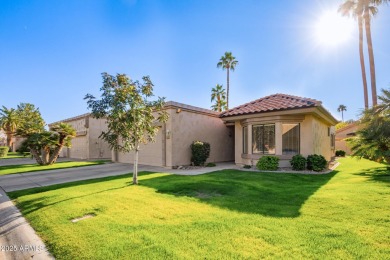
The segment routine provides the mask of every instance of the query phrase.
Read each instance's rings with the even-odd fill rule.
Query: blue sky
[[[247,0],[149,0],[25,0],[0,0],[0,105],[15,107],[21,102],[33,103],[38,107],[47,123],[79,115],[88,112],[84,96],[89,93],[99,96],[102,71],[112,74],[124,73],[135,79],[140,79],[144,75],[149,75],[155,85],[155,94],[167,99],[210,109],[210,90],[218,83],[226,86],[226,72],[216,68],[216,64],[225,51],[231,51],[240,63],[231,75],[230,108],[273,93],[284,93],[313,98],[323,101],[324,106],[337,118],[342,119],[336,108],[341,104],[346,105],[345,119],[356,119],[364,105],[358,52],[357,27],[349,40],[336,45],[322,44],[316,37],[316,23],[324,12],[336,10],[341,1],[333,0],[269,1]],[[390,87],[389,65],[390,57],[390,31],[387,27],[390,23],[390,6],[383,5],[373,21],[372,29],[376,66],[378,90]],[[368,57],[366,63],[368,73]]]

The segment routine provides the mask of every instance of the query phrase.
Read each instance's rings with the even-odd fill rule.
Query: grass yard
[[[12,165],[0,166],[0,176],[10,174],[21,173],[32,172],[41,171],[52,170],[68,168],[81,167],[103,164],[107,161],[102,160],[98,160],[96,161],[78,161],[62,162],[58,162],[52,165],[43,166],[36,164],[26,164]]]
[[[17,152],[8,152],[8,153],[6,157],[0,157],[0,161],[2,159],[8,159],[21,158],[25,158],[30,156],[29,153],[25,155],[23,155]]]
[[[145,173],[140,175],[140,186],[130,185],[130,176],[120,176],[8,193],[57,259],[241,259],[245,258],[260,259],[264,258],[327,259],[389,259],[390,251],[390,195],[390,174],[387,166],[369,161],[344,158],[335,172],[325,175],[307,175],[276,173],[259,173],[227,170],[196,176],[180,176],[157,173]],[[71,220],[91,213],[95,216],[72,224]]]

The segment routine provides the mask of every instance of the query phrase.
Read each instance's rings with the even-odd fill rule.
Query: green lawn
[[[57,259],[241,259],[245,258],[260,259],[264,258],[291,259],[390,259],[390,210],[390,174],[386,166],[369,161],[346,158],[340,160],[341,164],[335,172],[325,175],[309,175],[247,172],[228,170],[195,176],[179,176],[157,173],[145,173],[140,175],[140,186],[130,185],[130,176],[119,176],[9,193],[24,215],[43,239]],[[95,217],[73,223],[69,220],[93,213]]]
[[[30,155],[29,154],[25,156],[17,152],[8,152],[7,156],[5,157],[0,157],[0,161],[2,159],[7,159],[22,158],[28,158]]]
[[[0,176],[10,174],[21,173],[32,172],[41,171],[52,170],[68,168],[79,167],[89,166],[101,164],[103,164],[106,162],[103,160],[99,160],[95,161],[78,161],[62,162],[58,162],[52,165],[44,166],[43,166],[36,164],[24,164],[14,165],[0,166]]]

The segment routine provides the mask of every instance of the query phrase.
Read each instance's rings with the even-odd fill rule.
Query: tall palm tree
[[[362,20],[358,26],[362,26],[363,21],[364,22],[367,44],[368,48],[368,52],[370,67],[371,88],[372,96],[372,101],[374,108],[377,104],[376,78],[375,69],[375,64],[373,50],[373,46],[371,34],[371,18],[376,15],[378,11],[377,7],[383,3],[388,3],[390,0],[347,0],[340,6],[341,12],[345,14],[351,12],[357,17]],[[362,40],[360,32],[361,32],[359,27],[359,43],[361,39]],[[349,9],[351,11],[346,11]],[[341,11],[344,9],[345,11]]]
[[[368,103],[368,97],[367,82],[365,66],[363,50],[363,18],[361,14],[362,14],[361,5],[358,5],[358,1],[354,0],[347,0],[342,4],[341,4],[338,11],[344,16],[348,16],[352,15],[355,19],[356,17],[358,22],[359,40],[359,52],[361,69],[363,84],[364,97],[364,101],[365,109],[369,108]]]
[[[387,0],[359,0],[358,2],[362,5],[361,10],[362,8],[362,13],[365,26],[366,37],[367,41],[368,51],[370,66],[371,87],[373,107],[377,106],[377,98],[376,83],[375,64],[374,59],[373,46],[371,34],[371,18],[379,12],[377,7],[383,3],[390,2]]]
[[[342,121],[344,122],[343,116],[343,112],[346,111],[347,111],[347,107],[346,106],[341,104],[341,106],[340,104],[337,110],[337,111],[342,113]]]
[[[14,108],[9,109],[4,106],[3,105],[1,110],[0,108],[0,128],[1,128],[5,131],[7,138],[7,146],[11,148],[12,147],[13,139],[15,132],[16,131],[19,119],[18,118],[17,112]]]
[[[216,101],[214,105],[212,105],[212,109],[215,111],[220,112],[227,109],[226,94],[226,92],[222,85],[217,84],[215,88],[212,88],[211,93],[211,102]]]
[[[238,63],[238,62],[231,52],[225,52],[224,56],[221,57],[219,62],[217,64],[217,68],[222,68],[224,71],[226,68],[227,72],[227,96],[226,107],[228,110],[229,106],[229,72],[230,70],[234,71],[236,66]]]

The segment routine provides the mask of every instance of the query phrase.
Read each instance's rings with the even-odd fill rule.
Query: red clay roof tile
[[[266,112],[292,109],[296,109],[320,106],[321,102],[314,99],[307,98],[290,95],[277,93],[273,95],[267,96],[250,102],[231,109],[221,113],[220,117],[225,117],[241,115]]]

